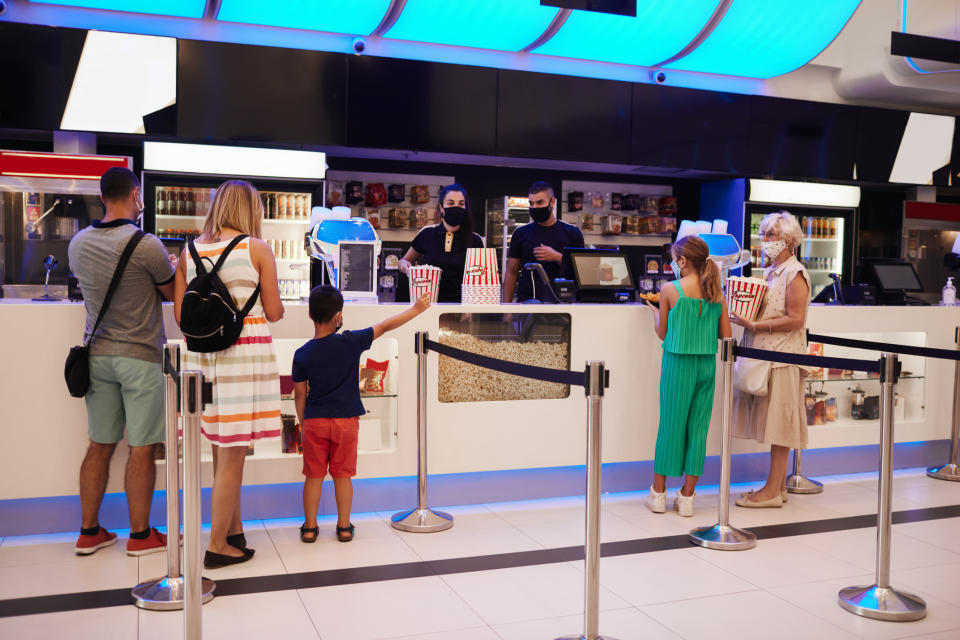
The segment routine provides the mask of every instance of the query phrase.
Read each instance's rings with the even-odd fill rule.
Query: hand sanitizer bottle
[[[941,305],[956,305],[956,289],[953,283],[953,277],[948,277],[946,285],[942,288],[942,298]]]

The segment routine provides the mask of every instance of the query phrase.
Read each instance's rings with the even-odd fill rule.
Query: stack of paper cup
[[[432,302],[437,302],[439,291],[439,286],[442,269],[434,266],[424,265],[419,266],[413,266],[409,268],[407,273],[408,277],[410,297],[411,301],[417,301],[421,296],[430,293]]]
[[[462,304],[499,304],[501,297],[501,288],[498,270],[496,250],[491,248],[467,248],[462,286]]]
[[[737,314],[751,322],[756,320],[767,286],[762,278],[730,276],[727,280],[726,300],[729,312]]]

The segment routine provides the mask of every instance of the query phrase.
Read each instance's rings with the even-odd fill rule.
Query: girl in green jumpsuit
[[[710,257],[706,243],[698,237],[688,236],[676,242],[671,248],[673,270],[677,280],[661,290],[660,307],[656,311],[654,326],[657,334],[664,342],[661,369],[660,398],[660,419],[655,452],[654,481],[646,500],[647,507],[660,514],[666,510],[666,477],[685,475],[684,485],[675,498],[673,508],[684,516],[692,516],[696,482],[703,471],[707,434],[711,418],[715,383],[716,357],[719,337],[731,337],[731,331],[727,309],[723,299],[720,270]]]

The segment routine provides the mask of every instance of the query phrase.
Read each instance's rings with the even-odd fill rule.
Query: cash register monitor
[[[922,292],[923,287],[912,264],[903,262],[895,263],[877,263],[871,265],[877,283],[883,291]]]
[[[635,282],[629,266],[629,261],[625,254],[616,252],[580,250],[569,252],[573,273],[579,290],[631,290],[636,288]]]

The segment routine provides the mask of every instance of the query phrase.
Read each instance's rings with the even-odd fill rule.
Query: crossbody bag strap
[[[92,342],[110,304],[115,292],[118,287],[123,273],[135,249],[141,240],[145,235],[143,231],[138,229],[129,240],[122,253],[103,301],[93,329],[87,341],[87,347]]]

